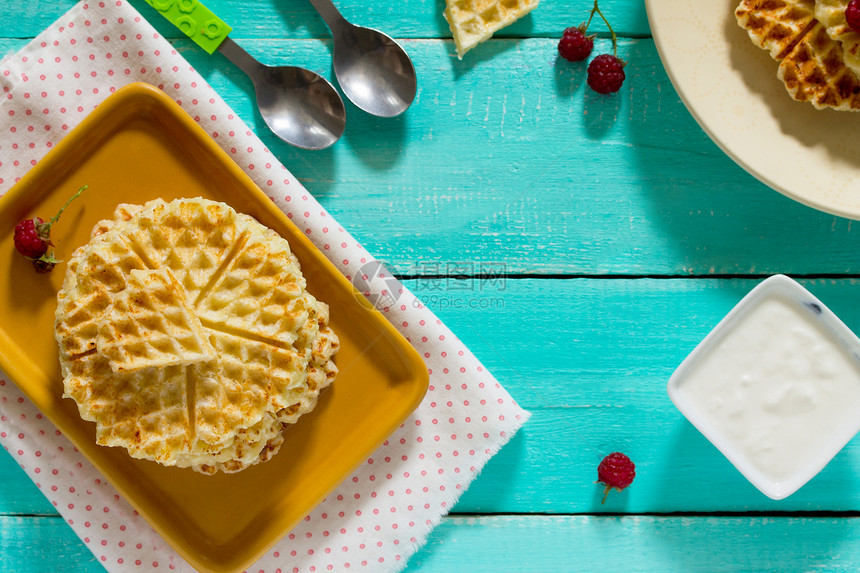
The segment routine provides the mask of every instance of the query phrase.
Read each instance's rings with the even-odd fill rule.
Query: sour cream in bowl
[[[819,472],[860,429],[860,340],[820,301],[795,281],[783,275],[775,275],[759,284],[712,330],[675,371],[668,383],[668,394],[681,413],[710,440],[753,485],[772,499],[782,499],[795,492]]]

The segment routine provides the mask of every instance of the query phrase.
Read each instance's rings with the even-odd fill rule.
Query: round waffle
[[[98,444],[125,447],[133,457],[152,460],[168,466],[190,467],[202,473],[234,472],[270,458],[281,445],[283,428],[314,408],[320,391],[334,380],[337,370],[332,359],[338,348],[338,338],[328,325],[328,307],[308,293],[300,267],[286,240],[248,216],[240,214],[225,204],[198,198],[118,206],[113,219],[96,224],[91,241],[73,252],[58,299],[55,333],[58,342],[65,394],[77,403],[82,418],[95,422]]]

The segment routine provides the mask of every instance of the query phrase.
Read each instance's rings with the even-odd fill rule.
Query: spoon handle
[[[223,41],[218,49],[225,57],[238,67],[253,81],[256,79],[256,75],[265,66],[251,56],[240,46],[227,37]]]
[[[334,32],[337,27],[346,21],[345,19],[336,8],[331,0],[309,0],[310,2],[326,23],[330,30]]]
[[[191,2],[175,2],[171,0],[145,0],[148,4],[158,11],[163,17],[173,24],[182,32],[210,54],[214,52],[230,32],[232,28],[220,19],[199,1]]]

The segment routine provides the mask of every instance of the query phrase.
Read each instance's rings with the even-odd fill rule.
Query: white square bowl
[[[775,275],[760,283],[733,308],[676,369],[668,383],[668,394],[677,408],[704,436],[710,440],[751,483],[771,499],[779,500],[791,495],[818,473],[860,429],[860,340],[820,301],[795,281],[783,275]]]

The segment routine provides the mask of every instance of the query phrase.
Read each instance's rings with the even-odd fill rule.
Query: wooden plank
[[[680,362],[722,318],[758,281],[717,279],[563,280],[507,280],[494,290],[476,281],[437,280],[450,286],[439,293],[428,278],[409,282],[433,304],[440,317],[497,377],[519,403],[534,412],[531,422],[489,464],[455,509],[466,512],[572,512],[630,511],[634,512],[848,510],[860,509],[860,476],[851,471],[860,449],[860,439],[856,438],[812,482],[788,499],[775,503],[753,488],[729,463],[671,404],[665,389],[668,378]],[[617,450],[627,452],[640,466],[635,488],[600,505],[595,468],[604,454]],[[857,279],[821,279],[800,281],[836,313],[855,332],[860,332],[860,307],[856,306]]]
[[[329,38],[329,32],[310,4],[303,0],[280,0],[276,2],[232,2],[228,0],[208,0],[204,3],[235,29],[234,38]],[[451,32],[442,14],[445,5],[444,0],[399,0],[392,2],[367,2],[363,0],[340,0],[335,3],[345,16],[356,24],[381,29],[395,38],[451,38]],[[589,1],[569,2],[565,0],[542,0],[540,6],[530,15],[499,32],[500,37],[559,37],[565,27],[577,25],[585,19],[591,6]],[[6,27],[0,34],[4,37],[33,37],[72,7],[76,0],[40,0],[36,2],[10,4],[14,9],[15,26]],[[650,34],[643,3],[629,0],[602,0],[601,5],[619,35],[645,36]],[[179,38],[182,34],[164,20],[143,0],[131,0],[131,4],[168,38]],[[607,33],[607,27],[596,20],[591,29],[597,33]],[[473,61],[482,59],[481,48],[469,55]],[[10,13],[11,9],[0,9]]]
[[[420,278],[404,281],[511,391],[524,407],[572,408],[591,403],[602,404],[631,403],[644,408],[650,396],[662,396],[663,386],[679,363],[746,293],[759,283],[760,279],[687,279],[683,278],[605,279],[522,279],[503,277],[493,280],[442,278]],[[798,279],[801,283],[841,318],[854,332],[860,333],[860,307],[856,303],[860,280],[853,278]]]
[[[717,279],[573,279],[567,280],[511,279],[492,285],[470,280],[418,279],[406,283],[424,296],[441,317],[523,406],[534,412],[532,420],[491,462],[455,508],[459,512],[500,513],[582,513],[615,512],[860,510],[860,475],[853,470],[853,460],[860,457],[860,439],[856,439],[812,482],[785,501],[773,502],[757,491],[678,413],[665,394],[666,381],[683,358],[757,281]],[[0,455],[0,513],[28,514],[50,512],[50,508],[7,454]],[[633,487],[600,505],[600,487],[595,485],[596,467],[603,454],[623,450],[638,464],[639,474]],[[821,279],[802,282],[855,331],[860,333],[860,306],[855,305],[859,279]]]
[[[857,511],[860,507],[860,476],[856,469],[856,461],[860,455],[860,441],[856,438],[820,473],[796,493],[782,501],[771,500],[757,490],[690,424],[673,408],[668,399],[655,397],[642,407],[629,403],[586,405],[577,408],[559,409],[536,408],[532,410],[532,419],[491,461],[454,507],[456,513],[591,514],[615,513],[740,512]],[[626,452],[636,464],[637,475],[632,485],[622,492],[610,492],[605,503],[601,503],[604,489],[597,483],[597,467],[603,456],[614,451]]]
[[[321,154],[291,149],[267,134],[246,98],[228,100],[247,121],[252,121],[268,146],[365,246],[403,274],[421,273],[421,264],[466,261],[507,266],[514,273],[561,274],[700,274],[792,272],[856,272],[859,263],[853,252],[852,223],[802,206],[765,187],[731,161],[698,127],[672,88],[651,40],[623,41],[619,52],[628,60],[628,83],[616,98],[597,97],[585,86],[583,68],[557,62],[552,41],[530,39],[521,41],[494,41],[493,67],[466,67],[449,59],[444,44],[434,41],[409,42],[423,78],[415,107],[402,118],[380,121],[350,107],[345,140]],[[205,74],[220,93],[233,94],[245,81],[220,67]]]
[[[0,571],[23,573],[38,573],[68,571],[78,573],[90,573],[105,572],[103,568],[66,523],[60,517],[12,517],[0,515]]]
[[[856,438],[815,478],[797,493],[782,501],[771,501],[757,490],[664,399],[659,410],[625,405],[586,405],[576,408],[533,408],[531,421],[489,463],[454,507],[455,513],[533,513],[554,514],[577,513],[599,514],[604,513],[738,512],[860,511],[860,479],[855,462],[860,456],[860,442]],[[0,454],[0,515],[56,515],[51,506],[5,452]],[[623,492],[610,492],[605,504],[601,503],[602,487],[595,483],[597,466],[602,456],[616,450],[627,452],[637,465],[637,476],[632,486]]]
[[[477,573],[530,573],[536,571],[592,572],[597,570],[638,572],[671,571],[714,573],[793,571],[856,571],[860,566],[860,524],[856,518],[745,517],[563,516],[494,516],[490,517],[448,517],[430,534],[427,544],[409,560],[405,571],[419,573],[446,573],[462,571]],[[0,517],[0,570],[21,573],[42,573],[49,571],[99,572],[103,570],[76,536],[59,518],[30,517],[18,518]]]
[[[57,511],[44,496],[6,450],[0,449],[0,516],[9,515],[58,516]]]
[[[253,90],[248,80],[221,57],[206,57],[189,42],[177,42],[178,48],[290,169],[357,239],[401,274],[427,274],[466,261],[511,274],[767,274],[777,272],[805,274],[860,273],[860,259],[856,255],[856,226],[851,221],[818,212],[792,201],[758,183],[720,151],[696,125],[673,90],[650,40],[623,41],[620,52],[630,61],[628,83],[617,97],[605,98],[589,93],[580,69],[567,63],[556,64],[552,40],[492,41],[493,61],[486,66],[472,66],[451,59],[446,43],[438,41],[408,41],[422,79],[417,102],[403,117],[387,120],[372,117],[349,105],[349,124],[343,140],[327,151],[313,152],[294,149],[272,136],[254,109]],[[329,55],[310,40],[289,42],[256,41],[246,44],[252,54],[269,54],[273,62],[302,61],[329,74]],[[21,42],[4,42],[0,49],[19,46]]]
[[[792,571],[856,571],[860,566],[860,522],[856,519],[823,519],[748,517],[699,518],[677,517],[566,517],[514,516],[506,517],[446,519],[431,535],[428,545],[411,559],[409,570],[422,573],[460,571],[478,573],[552,571],[576,572],[615,571],[651,573],[657,571],[716,573]]]

